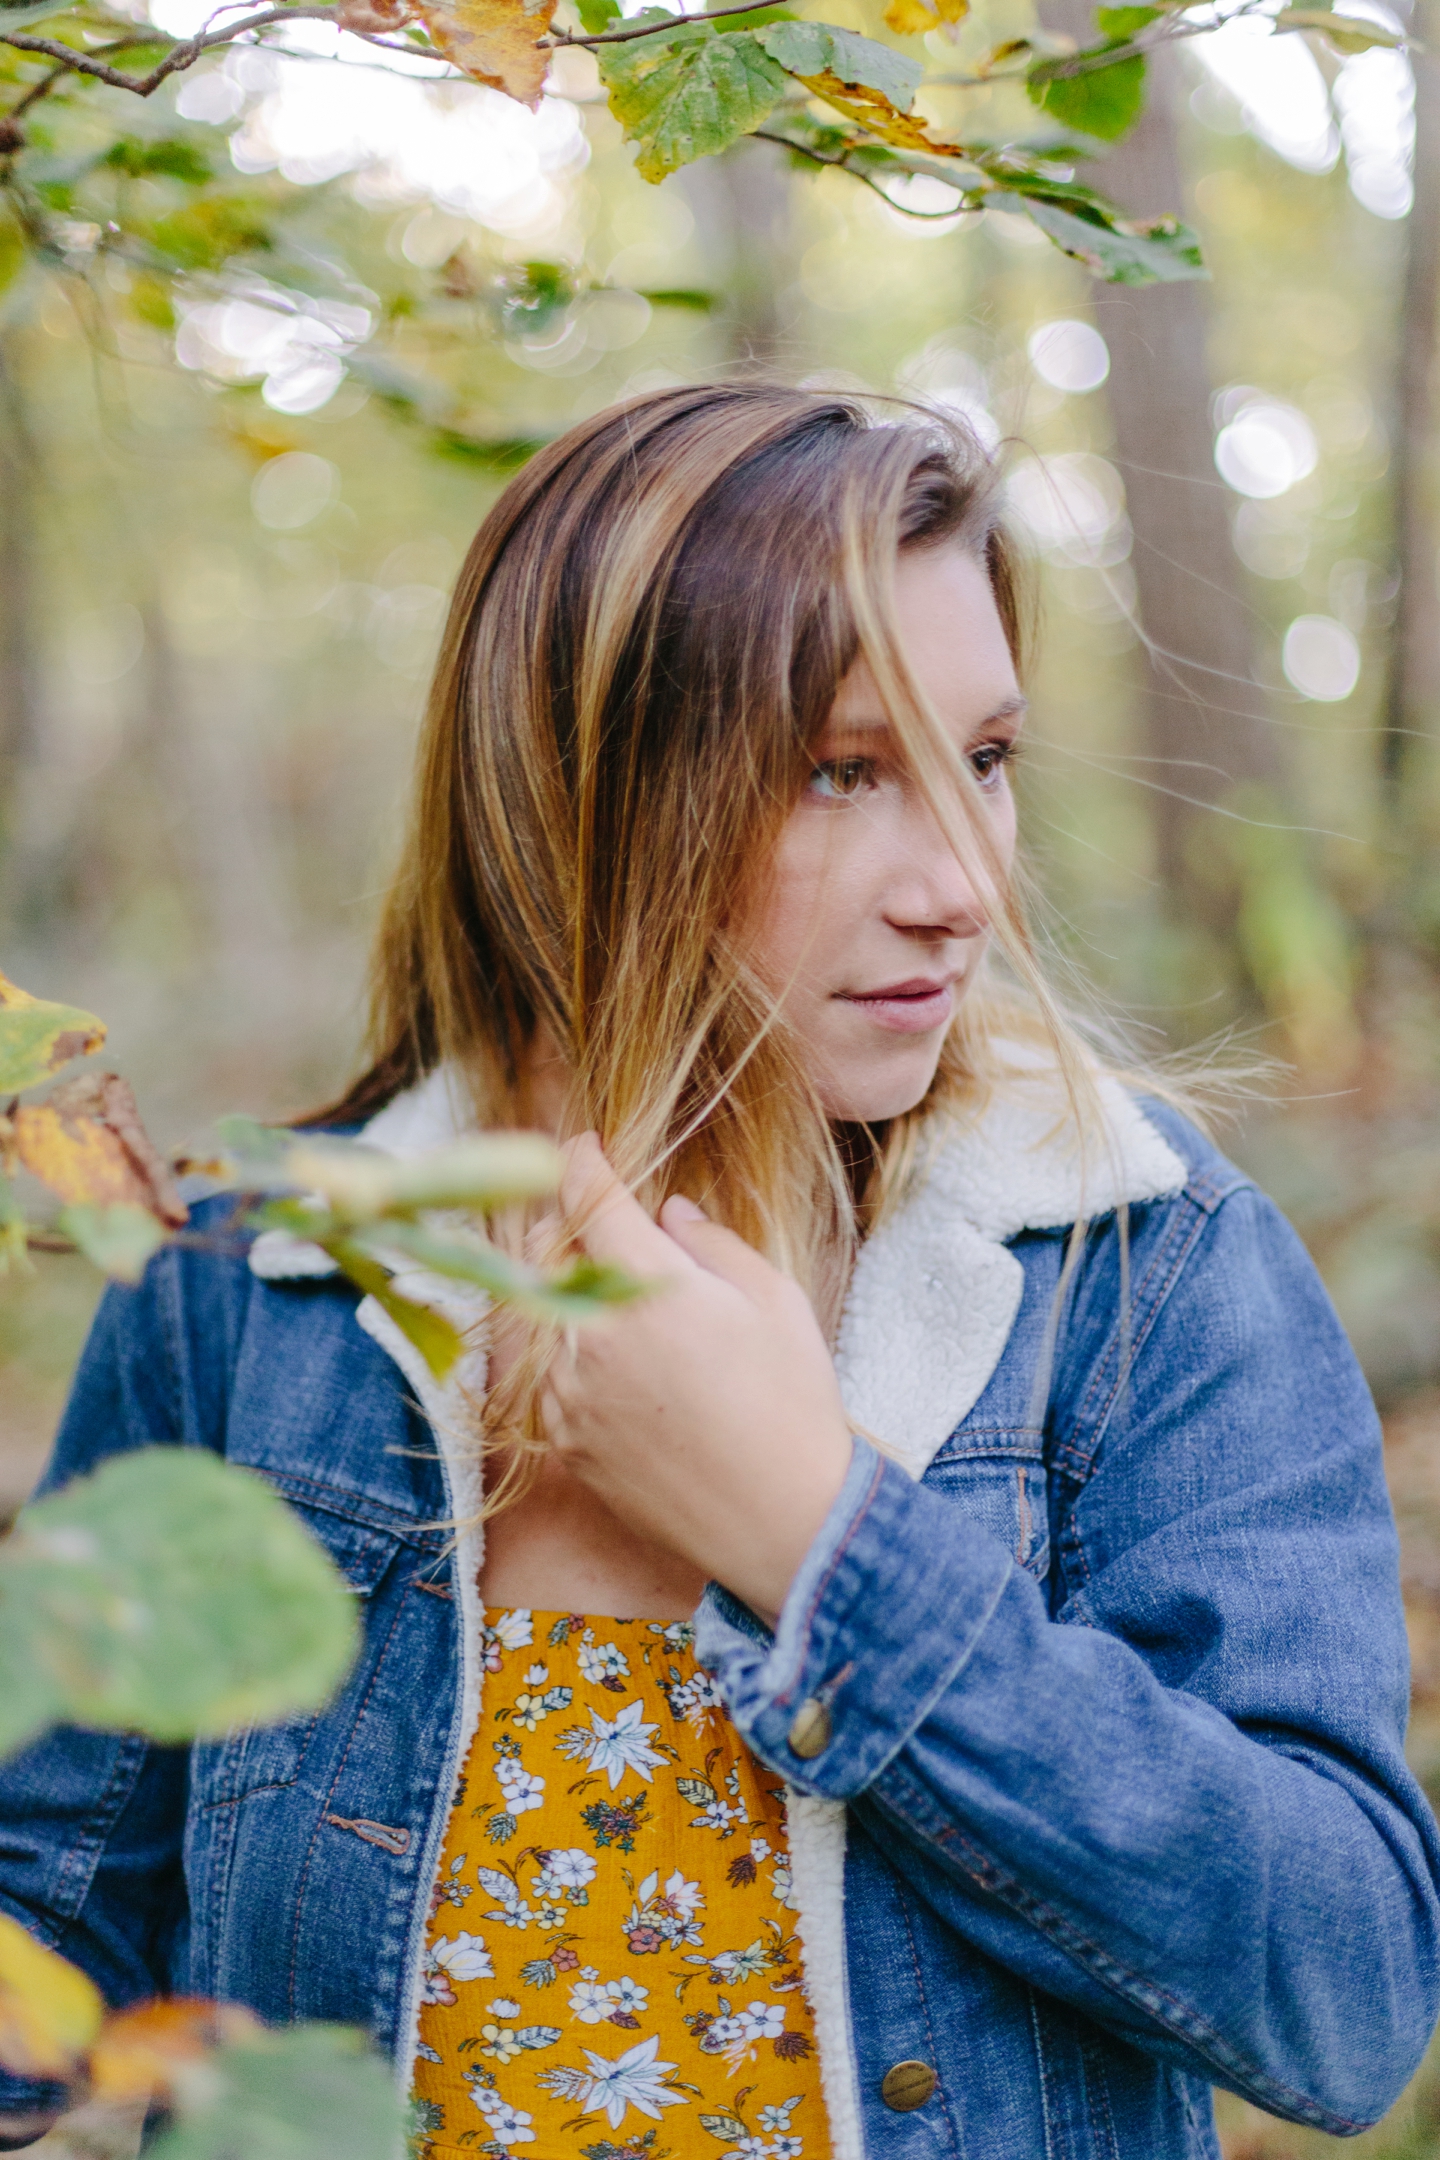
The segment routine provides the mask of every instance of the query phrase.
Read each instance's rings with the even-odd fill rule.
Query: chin
[[[939,1057],[928,1060],[923,1070],[915,1069],[839,1076],[823,1093],[823,1104],[828,1116],[836,1121],[876,1124],[904,1115],[921,1104],[933,1083]]]

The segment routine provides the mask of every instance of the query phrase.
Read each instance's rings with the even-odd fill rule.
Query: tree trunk
[[[789,209],[791,178],[784,151],[776,145],[741,139],[722,156],[704,158],[684,168],[678,177],[696,220],[705,260],[718,265],[727,300],[725,327],[732,358],[760,366],[780,367],[789,356],[792,322],[783,305],[783,291],[794,279]]]
[[[1431,732],[1440,709],[1440,629],[1437,625],[1435,523],[1432,513],[1432,447],[1436,417],[1434,354],[1440,297],[1440,56],[1434,42],[1440,31],[1440,9],[1417,0],[1412,25],[1422,40],[1409,48],[1415,83],[1414,203],[1409,216],[1394,403],[1394,535],[1399,571],[1397,609],[1381,751],[1383,780],[1393,803],[1398,793],[1411,735]]]
[[[33,756],[39,729],[33,577],[34,542],[33,515],[37,495],[36,450],[27,424],[12,335],[0,339],[0,822],[8,838],[18,777]]]
[[[1250,615],[1242,573],[1231,542],[1226,493],[1213,464],[1205,285],[1194,281],[1135,289],[1097,282],[1093,288],[1094,318],[1110,349],[1109,411],[1134,534],[1133,564],[1145,653],[1144,705],[1148,774],[1154,786],[1158,866],[1172,910],[1187,922],[1198,919],[1223,938],[1233,929],[1239,881],[1225,870],[1230,850],[1217,846],[1214,807],[1240,791],[1277,785],[1281,776],[1275,737],[1266,720],[1266,699],[1255,679]],[[1093,182],[1132,216],[1183,213],[1184,193],[1174,113],[1181,79],[1173,52],[1151,59],[1146,108],[1138,124],[1093,171]],[[1084,42],[1094,36],[1088,6],[1077,0],[1047,0],[1046,25]]]

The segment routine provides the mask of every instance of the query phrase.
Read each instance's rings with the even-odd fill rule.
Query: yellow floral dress
[[[811,2014],[803,1989],[791,1891],[783,1788],[740,1741],[710,1676],[694,1662],[692,1626],[516,1610],[486,1613],[483,1717],[458,1786],[432,1908],[414,2095],[414,2151],[425,2160],[473,2154],[540,2160],[828,2160],[829,2146]]]

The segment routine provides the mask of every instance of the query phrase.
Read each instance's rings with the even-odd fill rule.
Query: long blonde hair
[[[605,410],[543,449],[506,488],[478,532],[457,583],[429,701],[408,841],[378,937],[372,978],[371,1065],[328,1116],[365,1115],[444,1061],[466,1079],[482,1124],[524,1123],[527,1053],[541,1030],[567,1058],[579,1123],[597,1130],[617,1171],[652,1209],[671,1191],[685,1191],[815,1292],[846,1272],[856,1239],[905,1183],[922,1129],[975,1108],[993,1081],[992,1049],[1001,1036],[1043,1031],[1083,1126],[1093,1066],[1037,968],[1017,880],[1003,874],[964,754],[941,731],[908,669],[893,618],[893,574],[902,551],[955,543],[984,566],[1017,667],[1025,661],[1027,611],[1016,556],[1000,520],[996,469],[963,425],[905,406],[872,411],[848,398],[756,383],[665,389]],[[727,932],[801,789],[841,678],[864,655],[919,783],[952,843],[996,893],[994,924],[1016,991],[986,973],[963,1005],[925,1102],[878,1128],[832,1129],[777,1012]],[[498,1421],[528,1432],[537,1360]]]

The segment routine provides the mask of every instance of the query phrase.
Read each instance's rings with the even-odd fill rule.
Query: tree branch
[[[659,34],[675,26],[722,19],[728,16],[758,13],[768,0],[736,0],[736,4],[692,16],[678,15],[661,22],[633,26],[627,29],[592,35],[579,35],[567,32],[556,32],[549,42],[552,49],[571,47],[589,48],[625,42]]]
[[[226,28],[177,42],[148,75],[134,76],[113,67],[97,56],[53,40],[0,28],[0,43],[58,61],[57,73],[76,72],[146,98],[170,76],[191,67],[207,50],[232,43],[237,37],[281,22],[302,19],[336,21],[336,9],[330,5],[276,6],[243,18]],[[137,35],[102,47],[100,51],[121,51],[157,41]]]
[[[820,166],[841,170],[875,193],[887,206],[901,215],[920,220],[950,219],[960,215],[978,212],[984,205],[966,200],[964,190],[951,181],[940,184],[955,186],[961,199],[955,208],[928,212],[913,209],[894,200],[883,186],[871,176],[849,164],[849,149],[835,156],[829,156],[791,138],[763,129],[753,130],[753,139],[775,143]],[[899,176],[905,176],[903,167]]]

